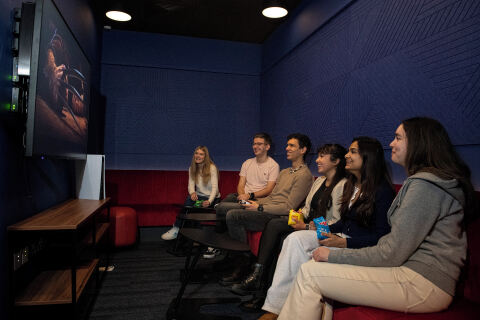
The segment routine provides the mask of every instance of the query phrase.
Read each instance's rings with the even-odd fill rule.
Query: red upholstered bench
[[[336,309],[334,311],[334,320],[374,320],[447,320],[478,320],[480,316],[480,312],[478,304],[473,303],[465,299],[456,299],[448,309],[442,312],[421,314],[408,314],[380,309],[367,307],[352,307]]]
[[[112,205],[127,206],[136,210],[138,217],[138,227],[163,226],[171,226],[174,222],[179,209],[179,204],[183,204],[187,195],[188,177],[188,171],[142,170],[106,170],[106,191],[108,196],[112,198]],[[238,183],[238,171],[220,171],[219,183],[219,187],[222,197],[230,193],[236,192],[236,187]]]

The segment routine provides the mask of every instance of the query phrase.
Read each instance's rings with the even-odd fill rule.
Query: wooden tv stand
[[[27,306],[72,305],[74,315],[77,315],[77,304],[89,281],[93,275],[97,274],[100,258],[97,248],[109,229],[109,209],[107,216],[100,216],[102,209],[109,208],[110,198],[99,200],[72,199],[48,209],[42,212],[8,227],[8,240],[10,268],[11,305],[15,316],[18,307]],[[108,249],[105,259],[101,260],[108,266]]]

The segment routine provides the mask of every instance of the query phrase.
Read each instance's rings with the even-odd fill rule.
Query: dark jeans
[[[243,206],[242,206],[238,203],[237,198],[238,194],[234,193],[230,193],[232,194],[229,194],[215,207],[216,213],[219,218],[225,218],[225,217],[230,210],[235,209],[243,209]],[[215,231],[218,233],[223,233],[227,230],[225,225],[225,221],[219,221],[216,221],[216,226]]]
[[[271,285],[275,271],[277,262],[284,240],[290,233],[294,232],[294,229],[288,225],[288,219],[282,217],[270,220],[262,233],[262,236],[260,240],[259,250],[257,259],[257,263],[264,265],[264,270],[262,278],[262,284],[260,290],[254,294],[257,297],[266,297],[267,290]]]
[[[238,194],[236,193],[230,193],[232,194],[228,194],[221,202],[233,202],[237,203],[239,201],[237,200]]]
[[[243,209],[243,205],[242,207],[238,202],[236,198],[237,194],[233,193],[226,196],[216,207],[216,214],[219,216],[226,216],[228,211],[232,210],[233,209]]]
[[[188,195],[184,203],[184,207],[190,207],[194,206],[195,203],[196,202],[191,199],[190,195]],[[182,214],[186,212],[185,208],[182,208],[177,215],[177,217],[175,221],[174,226],[179,227],[181,226],[181,219],[178,218],[178,215]],[[213,208],[220,200],[220,198],[215,198],[208,208]],[[208,200],[208,197],[202,196],[198,196],[198,200],[204,200],[202,201]]]
[[[263,212],[241,209],[232,209],[228,211],[226,217],[226,221],[230,237],[245,243],[247,242],[247,231],[263,231],[268,222],[271,220],[280,217],[277,215],[271,214],[267,212]]]
[[[279,218],[270,220],[263,231],[261,236],[258,254],[257,262],[267,267],[271,262],[274,256],[280,252],[283,241],[284,238],[294,231],[292,227],[288,225],[288,219],[281,217]]]

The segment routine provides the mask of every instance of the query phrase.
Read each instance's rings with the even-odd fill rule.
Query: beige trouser
[[[447,308],[452,300],[451,296],[417,273],[406,267],[385,268],[375,267],[365,267],[340,264],[322,263],[311,260],[302,265],[286,301],[280,313],[279,320],[293,319],[298,320],[306,319],[311,320],[320,319],[322,313],[323,297],[349,304],[368,306],[403,312],[423,313],[436,312]],[[331,319],[331,312],[324,310],[327,314],[325,319]]]

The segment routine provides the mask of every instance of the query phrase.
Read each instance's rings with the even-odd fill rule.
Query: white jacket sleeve
[[[210,167],[210,179],[212,188],[208,201],[211,203],[209,204],[213,203],[213,202],[217,195],[219,190],[218,183],[218,172],[216,166],[212,165]]]
[[[192,177],[190,170],[189,168],[189,176],[188,187],[188,191],[189,195],[195,192],[196,191],[195,188],[195,182],[194,177]]]
[[[327,218],[330,212],[330,219],[327,219],[329,224],[332,224],[340,220],[341,216],[340,214],[341,200],[343,194],[344,186],[346,182],[346,181],[345,177],[344,179],[340,180],[337,184],[332,191],[331,195],[332,199],[332,204],[330,208],[327,213]]]

